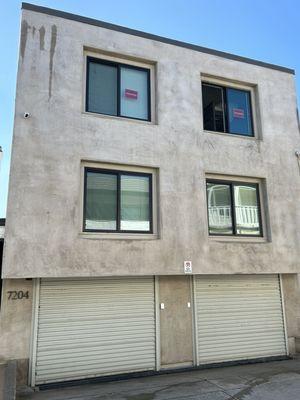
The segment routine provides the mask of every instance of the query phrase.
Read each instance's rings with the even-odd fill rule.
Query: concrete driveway
[[[19,393],[16,399],[23,400],[114,400],[214,400],[300,400],[300,358],[296,359],[247,365],[200,370],[149,377],[112,382],[89,384],[58,389],[45,390],[38,392]]]

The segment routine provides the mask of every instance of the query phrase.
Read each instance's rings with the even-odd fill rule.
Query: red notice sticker
[[[134,100],[138,99],[138,92],[134,90],[129,89],[125,89],[125,97],[129,99],[134,99]]]
[[[234,118],[238,118],[243,119],[245,117],[245,113],[243,109],[233,108],[233,116]]]

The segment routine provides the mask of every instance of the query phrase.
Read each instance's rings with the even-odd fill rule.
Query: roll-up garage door
[[[36,384],[87,378],[105,375],[150,370],[155,369],[155,323],[154,282],[152,277],[129,278],[76,279],[49,279],[41,280],[40,287],[37,333],[36,359],[33,379]]]
[[[195,295],[196,303],[198,362],[200,364],[220,362],[265,357],[286,355],[286,345],[280,287],[278,275],[240,275],[220,276],[197,276],[195,280]]]

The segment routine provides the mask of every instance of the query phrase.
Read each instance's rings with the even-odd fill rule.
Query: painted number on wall
[[[7,291],[8,296],[8,300],[16,300],[29,299],[29,291],[25,291],[19,290],[21,291]]]

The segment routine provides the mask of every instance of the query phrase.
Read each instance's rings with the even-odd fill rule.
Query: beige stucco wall
[[[27,361],[29,357],[32,307],[32,282],[19,278],[153,274],[162,275],[183,274],[183,260],[193,260],[193,273],[282,273],[288,335],[292,350],[294,338],[300,336],[299,318],[300,292],[296,272],[300,272],[300,203],[300,176],[294,152],[300,148],[299,134],[296,115],[296,99],[293,75],[202,53],[71,21],[24,10],[17,89],[12,161],[6,224],[3,276],[8,279],[4,281],[3,296],[0,317],[0,358],[12,358]],[[88,160],[154,167],[159,169],[159,193],[158,200],[160,237],[156,240],[104,240],[83,238],[80,234],[81,204],[80,160]],[[90,115],[82,113],[84,77],[83,46],[156,62],[156,125]],[[269,242],[220,241],[208,237],[205,186],[205,174],[210,172],[265,179],[267,196],[265,200],[269,229]],[[259,105],[262,140],[203,132],[202,124],[201,85],[201,73],[256,85],[257,98]],[[7,294],[9,290],[30,290],[30,299],[8,301]],[[22,118],[25,111],[32,115],[29,119]]]
[[[282,274],[282,287],[284,302],[286,322],[287,333],[289,345],[289,349],[291,354],[295,353],[297,349],[297,339],[300,338],[300,287],[299,285],[300,275],[294,274]]]
[[[29,353],[31,329],[32,307],[32,280],[16,279],[14,280],[4,280],[2,288],[2,296],[0,318],[0,359],[8,359],[12,358],[17,359],[21,359],[28,358]],[[18,291],[28,292],[30,298],[17,299],[9,298],[9,291]]]
[[[16,279],[12,280],[4,280],[2,283],[2,293],[0,315],[0,360],[7,360],[12,359],[17,360],[17,380],[18,384],[26,384],[28,377],[28,370],[30,354],[31,331],[33,290],[32,280]],[[14,292],[10,299],[9,294],[10,291],[20,292],[22,290],[25,294],[28,290],[28,298],[16,299]]]
[[[7,215],[5,253],[3,276],[7,278],[161,274],[182,274],[184,260],[193,260],[193,273],[233,273],[300,272],[300,242],[300,175],[294,152],[300,148],[299,134],[296,115],[296,99],[293,75],[283,72],[198,52],[106,29],[25,10],[23,16],[12,158]],[[92,240],[80,236],[81,206],[80,162],[84,159],[155,167],[159,168],[159,216],[160,238],[156,240]],[[144,123],[83,114],[84,46],[146,60],[156,63],[156,110],[157,124]],[[205,185],[205,176],[207,172],[264,178],[266,182],[270,233],[268,242],[220,241],[208,237]],[[201,85],[201,73],[256,85],[261,118],[262,140],[204,132],[202,124]],[[29,119],[22,118],[25,111],[32,115]]]

